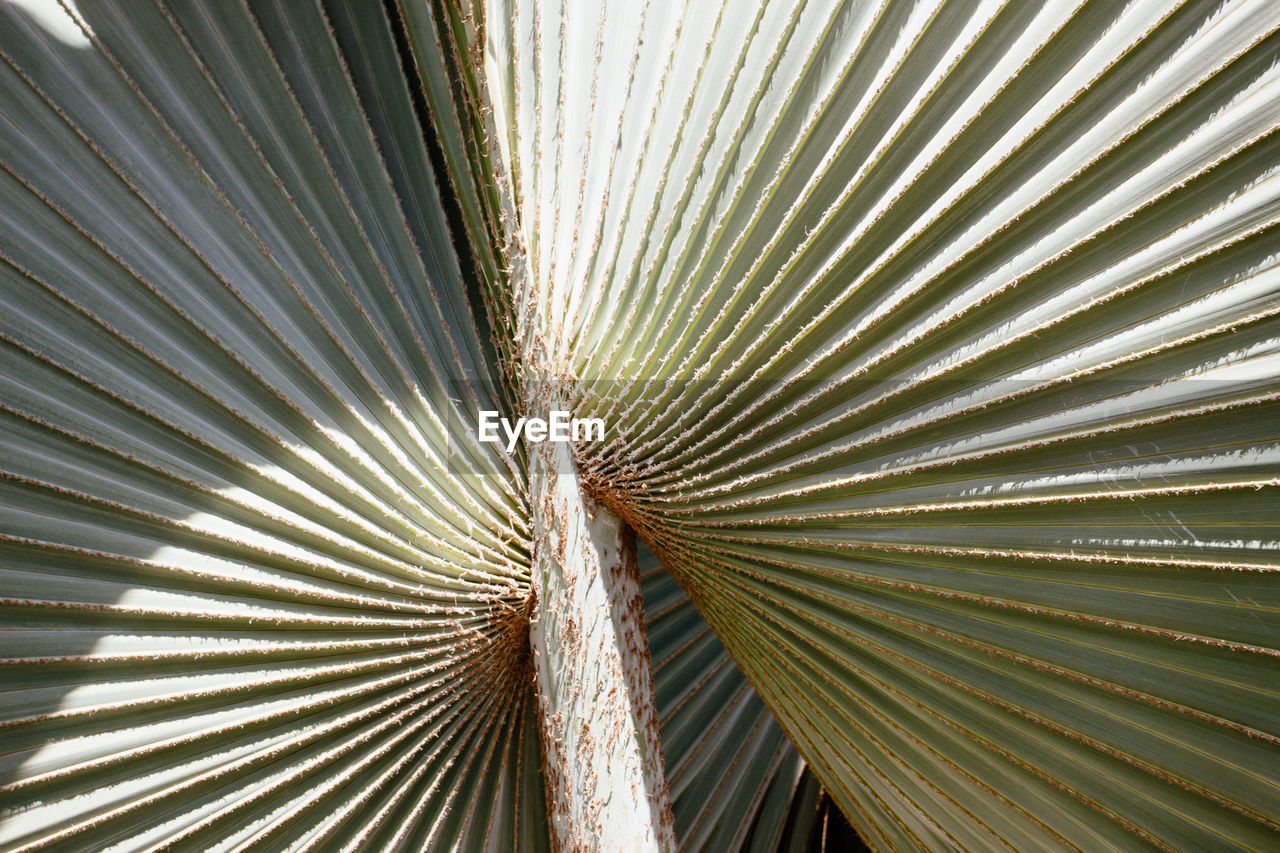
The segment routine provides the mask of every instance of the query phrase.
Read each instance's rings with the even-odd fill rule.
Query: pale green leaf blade
[[[546,846],[546,817],[519,607],[528,583],[528,528],[519,467],[458,427],[501,398],[499,373],[474,317],[419,129],[402,123],[410,95],[398,68],[369,62],[395,53],[389,22],[338,16],[312,4],[279,8],[178,3],[132,10],[87,3],[80,25],[58,8],[41,17],[4,3],[1,112],[3,362],[4,603],[0,846],[10,849],[241,849],[254,846],[324,849],[433,845],[486,849],[518,835],[532,850]],[[396,107],[365,110],[369,82]],[[492,656],[493,643],[517,653]]]

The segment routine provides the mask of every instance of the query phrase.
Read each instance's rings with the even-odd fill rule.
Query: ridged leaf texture
[[[688,849],[773,849],[810,839],[818,783],[874,849],[1273,849],[1280,834],[1280,559],[1280,139],[1280,8],[1269,2],[536,2],[190,2],[54,4],[0,0],[0,244],[4,631],[0,632],[0,849],[544,849],[549,843],[527,644],[531,529],[524,454],[475,440],[477,411],[519,409],[530,342],[570,389],[575,414],[606,419],[606,441],[576,447],[583,482],[653,548],[644,588],[664,755],[680,841]]]

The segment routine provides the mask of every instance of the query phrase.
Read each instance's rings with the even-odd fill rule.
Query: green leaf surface
[[[340,0],[38,4],[0,0],[0,610],[0,849],[545,849],[551,845],[528,641],[535,530],[524,454],[476,440],[479,410],[519,410],[544,378],[568,389],[575,415],[604,418],[606,440],[575,448],[582,483],[647,542],[644,600],[667,782],[682,848],[784,850],[848,842],[833,803],[873,849],[1271,850],[1280,831],[1280,535],[1280,135],[1280,11],[1266,0],[1025,3],[643,2]]]
[[[422,134],[379,7],[173,3],[133,9],[87,3],[81,28],[60,10],[71,44],[20,8],[2,3],[3,262],[4,600],[0,848],[9,849],[421,849],[426,846],[546,848],[548,840],[532,695],[520,654],[494,655],[494,648],[524,648],[520,608],[528,582],[528,521],[520,467],[457,428],[502,397],[500,371],[474,317]]]
[[[584,474],[660,555],[826,788],[872,845],[886,849],[1267,849],[1280,831],[1276,676],[1277,354],[1276,13],[1263,3],[1016,4],[608,4],[588,15],[572,3],[494,3],[483,47],[495,120],[506,148],[548,358],[576,379],[578,413],[606,418],[609,437],[582,452]],[[664,743],[678,754],[697,738],[672,718]]]

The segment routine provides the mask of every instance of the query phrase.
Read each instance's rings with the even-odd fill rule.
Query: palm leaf
[[[816,833],[821,848],[824,831],[834,837],[843,831],[854,845],[857,837],[837,810],[833,816],[816,780],[715,634],[652,552],[642,545],[639,554],[649,643],[667,782],[670,786],[676,835],[684,849],[773,851],[786,841],[799,850]]]
[[[874,848],[1267,849],[1280,829],[1277,696],[1277,260],[1277,13],[1265,2],[563,4],[161,2],[142,10],[0,2],[0,298],[3,302],[3,632],[0,636],[0,847],[15,848],[539,849],[551,845],[528,639],[533,575],[545,534],[535,462],[474,439],[477,411],[527,406],[545,380],[608,425],[606,441],[575,448],[582,486],[635,529],[663,562],[644,576],[656,706],[679,841],[696,849],[807,844],[828,794]]]
[[[616,425],[608,440],[583,451],[584,477],[662,556],[830,793],[875,845],[889,848],[1268,847],[1278,830],[1276,761],[1276,375],[1276,14],[1256,4],[727,4],[699,6],[492,3],[483,47],[500,140],[504,140],[551,364],[565,364],[578,381],[577,410]]]
[[[511,837],[546,846],[545,806],[528,679],[520,655],[494,655],[494,648],[524,648],[520,611],[528,581],[526,512],[518,468],[455,430],[498,397],[498,372],[473,319],[421,133],[381,10],[336,4],[332,7],[171,4],[139,15],[105,4],[89,8],[70,45],[5,4],[3,84],[5,389],[5,562],[3,847],[138,848],[158,843],[194,848],[470,845]]]

